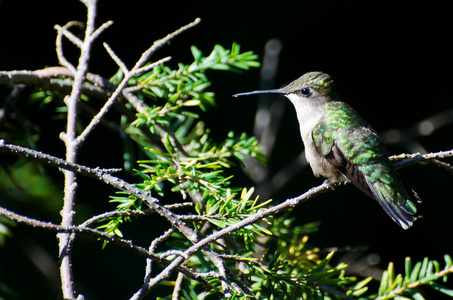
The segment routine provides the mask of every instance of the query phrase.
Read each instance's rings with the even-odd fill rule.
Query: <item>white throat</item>
[[[286,96],[291,102],[295,108],[300,128],[300,132],[306,149],[308,145],[312,143],[312,134],[313,130],[322,118],[325,113],[325,103],[316,103],[312,100],[307,98],[303,98],[294,94],[288,94],[284,96]]]

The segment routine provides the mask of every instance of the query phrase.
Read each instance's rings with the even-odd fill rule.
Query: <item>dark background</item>
[[[217,43],[227,48],[237,41],[245,52],[251,50],[262,56],[265,43],[272,38],[278,38],[283,45],[276,79],[276,88],[286,84],[308,71],[324,71],[332,75],[338,84],[342,97],[365,117],[379,133],[394,128],[405,128],[427,117],[451,108],[452,20],[450,5],[447,1],[416,2],[408,4],[403,1],[313,1],[146,1],[131,0],[126,2],[99,1],[97,24],[110,20],[115,22],[96,43],[90,65],[91,72],[110,78],[117,69],[100,43],[106,41],[130,67],[155,40],[200,17],[202,21],[198,26],[177,37],[156,53],[154,60],[171,54],[173,67],[178,62],[191,63],[190,45],[195,45],[207,55]],[[424,201],[419,207],[424,217],[406,232],[394,224],[376,204],[351,186],[341,187],[293,210],[300,224],[315,221],[322,221],[321,231],[311,236],[310,241],[318,247],[368,245],[369,251],[381,254],[382,268],[390,261],[395,261],[398,272],[403,272],[404,257],[409,256],[418,261],[426,256],[443,262],[443,253],[453,254],[452,190],[452,175],[443,169],[428,165],[415,165],[400,171]],[[70,20],[86,21],[84,6],[76,1],[30,1],[2,0],[0,4],[0,70],[38,69],[58,64],[55,52],[55,24],[63,25]],[[140,285],[143,269],[143,260],[126,253],[127,262],[123,256],[127,251],[112,246],[103,251],[88,238],[80,238],[74,254],[75,278],[80,284],[79,289],[91,299],[125,299]],[[231,99],[233,93],[259,89],[259,70],[255,69],[240,76],[232,73],[208,72],[213,84],[211,90],[216,92],[218,105],[203,117],[216,138],[220,140],[232,129],[236,132],[251,132],[257,98]],[[51,289],[29,262],[15,254],[16,249],[31,249],[30,244],[41,244],[56,257],[57,251],[54,235],[21,226],[14,229],[14,237],[0,251],[0,281],[18,290],[24,299],[34,295],[52,295]],[[288,101],[276,148],[268,162],[272,171],[286,164],[303,149],[295,114]],[[119,167],[121,163],[121,148],[108,150],[107,157],[102,145],[118,138],[99,131],[80,155],[80,162],[105,167]],[[323,181],[313,177],[310,169],[301,172],[273,198],[277,201],[298,195]],[[452,149],[452,127],[451,123],[428,136],[416,138],[428,152]],[[91,197],[93,208],[78,207],[82,211],[101,209],[112,190],[102,191],[94,190],[99,184],[82,178],[78,198]],[[64,145],[58,138],[60,127],[43,136],[39,147],[54,155],[64,157]],[[140,238],[142,229],[157,223],[139,221],[128,234],[130,238]],[[389,147],[393,155],[409,151],[398,144]],[[109,266],[101,265],[101,258],[110,257]],[[61,176],[54,170],[60,181]]]

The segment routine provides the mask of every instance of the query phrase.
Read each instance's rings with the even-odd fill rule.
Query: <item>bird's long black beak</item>
[[[262,90],[247,92],[235,94],[234,93],[233,97],[245,96],[257,94],[286,94],[288,93],[284,92],[280,89],[274,89],[270,90]]]

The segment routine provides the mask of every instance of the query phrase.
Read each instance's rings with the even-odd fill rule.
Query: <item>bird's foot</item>
[[[340,185],[339,184],[337,181],[337,183],[333,183],[328,179],[326,179],[323,183],[323,185],[327,185],[330,190],[334,190],[336,186]]]

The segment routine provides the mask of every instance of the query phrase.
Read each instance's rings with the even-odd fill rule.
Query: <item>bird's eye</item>
[[[307,97],[311,95],[311,91],[310,88],[302,88],[300,91],[301,94],[305,97]]]

